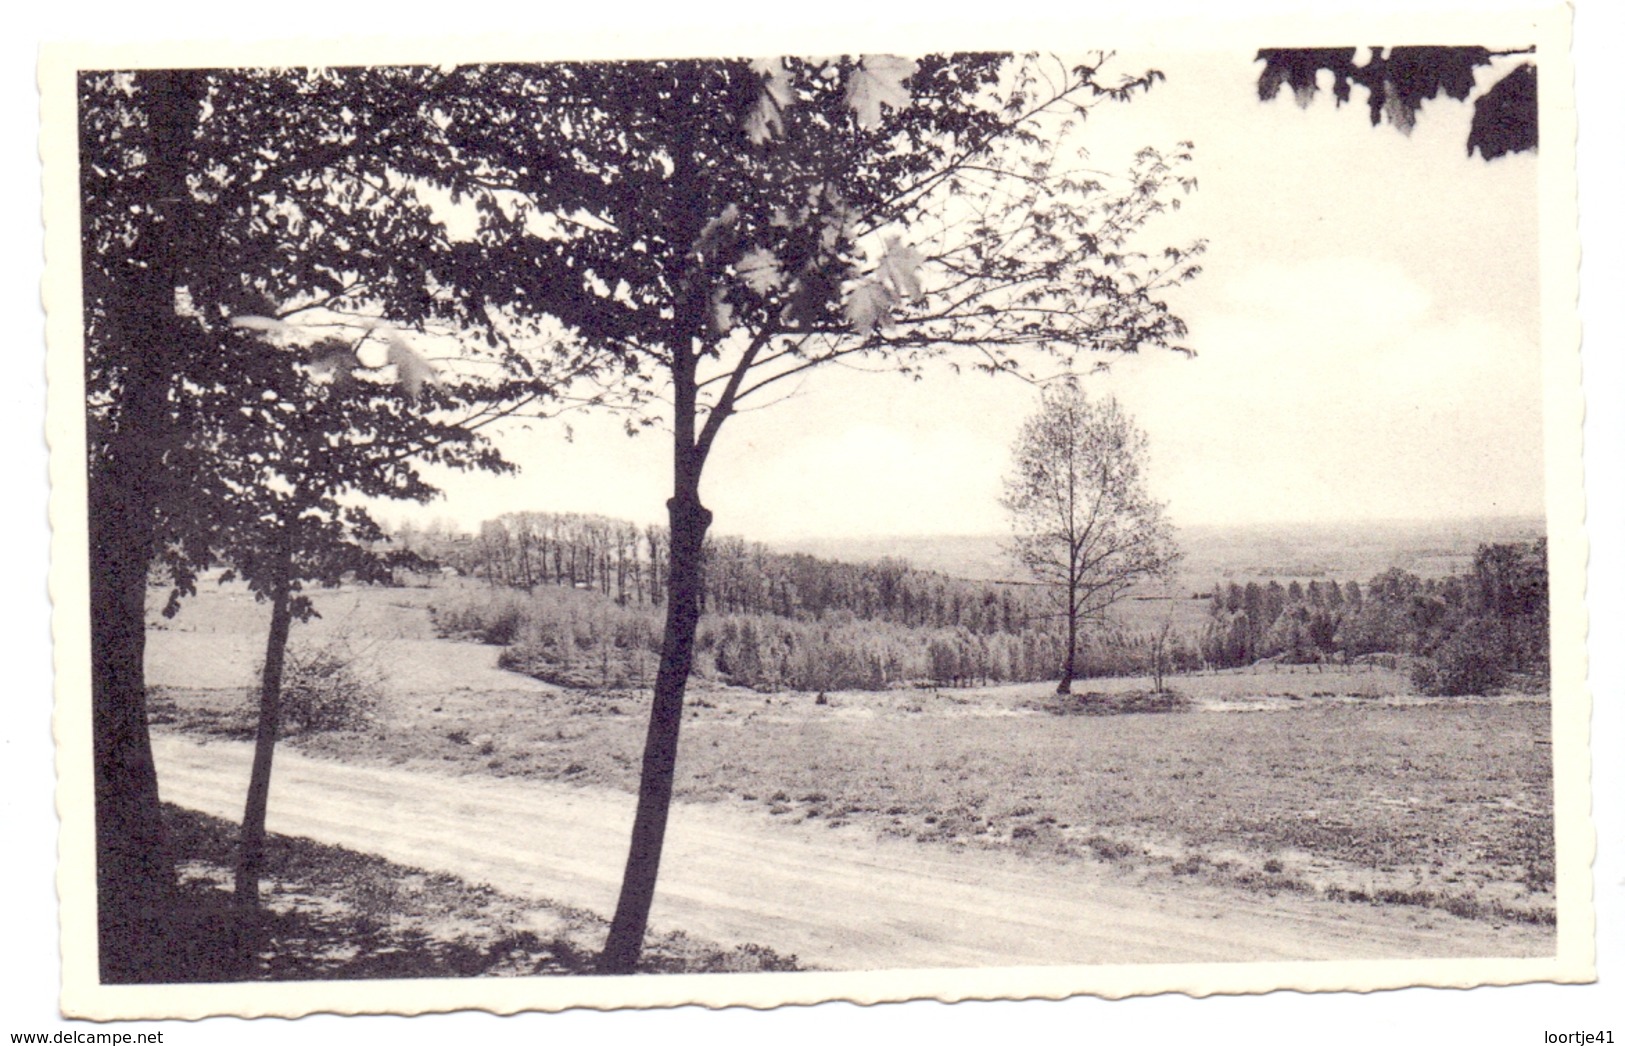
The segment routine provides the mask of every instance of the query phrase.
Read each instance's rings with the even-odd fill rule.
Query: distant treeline
[[[1396,567],[1376,576],[1363,588],[1355,582],[1320,581],[1219,586],[1211,595],[1211,619],[1200,637],[1201,657],[1219,668],[1250,664],[1265,658],[1294,663],[1346,660],[1387,652],[1412,658],[1413,675],[1420,689],[1441,693],[1480,693],[1500,685],[1509,673],[1543,676],[1548,672],[1549,614],[1545,539],[1531,543],[1480,545],[1469,574],[1424,580]]]
[[[964,628],[912,627],[837,611],[818,619],[793,619],[764,614],[711,614],[702,619],[696,642],[694,672],[698,677],[767,690],[881,689],[923,681],[946,686],[1053,678],[1061,661],[1060,634],[1048,629],[978,634]],[[649,685],[657,664],[662,618],[655,608],[616,604],[597,592],[547,585],[529,593],[464,587],[443,590],[431,604],[437,626],[444,632],[505,645],[500,664],[550,682],[591,689]]]
[[[1062,660],[1065,628],[1044,590],[1034,586],[953,578],[894,559],[852,564],[774,550],[726,535],[706,542],[702,627],[697,640],[696,673],[736,685],[810,690],[879,688],[917,682],[949,685],[1052,680]],[[1219,585],[1208,595],[1210,620],[1197,632],[1091,622],[1077,654],[1083,677],[1166,674],[1251,665],[1257,660],[1322,664],[1382,654],[1413,670],[1418,688],[1433,692],[1482,692],[1500,685],[1509,673],[1545,674],[1547,626],[1545,544],[1480,546],[1471,574],[1427,580],[1394,568],[1362,585],[1320,580]],[[503,664],[554,682],[591,687],[635,686],[650,683],[661,634],[667,541],[665,529],[589,515],[523,512],[488,520],[476,535],[436,529],[399,531],[395,543],[487,586],[449,590],[433,603],[441,630],[504,645]]]
[[[939,573],[913,569],[902,560],[886,559],[870,563],[837,562],[799,553],[785,554],[735,536],[719,536],[706,539],[702,609],[711,614],[767,615],[798,620],[818,620],[843,611],[857,618],[921,628],[964,628],[976,634],[1020,633],[1039,625],[1050,612],[1039,593],[1025,586],[955,579]],[[669,540],[664,526],[644,526],[594,515],[519,511],[483,523],[477,535],[434,529],[404,529],[393,535],[394,543],[467,576],[485,579],[494,586],[533,591],[546,585],[596,591],[621,607],[663,606]]]

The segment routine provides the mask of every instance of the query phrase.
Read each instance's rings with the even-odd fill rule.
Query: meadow
[[[1478,919],[1554,922],[1549,700],[1539,694],[1449,699],[1412,696],[1405,676],[1371,667],[1275,667],[1174,676],[1180,710],[1161,713],[1073,715],[1083,709],[1110,713],[1147,686],[1145,678],[1087,680],[1084,694],[1062,702],[1045,683],[952,689],[908,685],[879,691],[771,692],[696,682],[685,713],[677,786],[678,801],[726,804],[809,832],[844,826],[937,848],[995,848],[1062,871],[1072,862],[1104,863],[1125,875],[1198,879],[1216,885],[1361,903],[1418,905]],[[296,731],[287,742],[312,755],[454,774],[531,778],[634,792],[647,710],[646,690],[557,686],[517,677],[513,689],[384,687],[365,721],[344,729]],[[433,637],[426,626],[428,590],[353,589],[329,597],[353,607],[351,622],[404,621],[386,653],[392,669],[446,662],[477,644]],[[242,738],[252,729],[246,688],[165,686],[153,693],[158,728]],[[239,597],[232,613],[193,617],[207,628],[238,629],[255,617]],[[230,586],[201,598],[226,602]]]

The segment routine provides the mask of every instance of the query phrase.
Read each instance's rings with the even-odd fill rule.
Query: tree
[[[1155,626],[1148,635],[1149,667],[1155,694],[1167,693],[1165,683],[1167,674],[1174,670],[1180,653],[1180,640],[1174,629],[1174,596],[1165,593],[1166,608]]]
[[[1057,693],[1068,694],[1075,674],[1079,621],[1097,620],[1136,584],[1166,575],[1177,558],[1170,527],[1163,516],[1163,506],[1151,498],[1144,482],[1147,439],[1113,397],[1092,402],[1075,383],[1067,382],[1045,392],[1039,412],[1024,423],[1013,449],[1014,465],[1005,482],[1004,505],[1012,519],[1014,556],[1037,580],[1050,587],[1066,620],[1067,640]]]
[[[207,440],[197,438],[203,403],[253,411],[264,391],[249,380],[266,348],[254,339],[229,337],[233,318],[306,316],[337,324],[389,321],[404,329],[463,331],[478,336],[495,366],[521,365],[529,329],[506,322],[492,298],[451,279],[449,227],[417,191],[426,185],[477,194],[478,171],[451,163],[453,128],[438,116],[450,105],[508,105],[502,84],[481,83],[476,70],[382,69],[337,70],[164,70],[86,72],[78,80],[90,549],[91,654],[100,973],[105,982],[150,979],[173,970],[195,938],[176,902],[173,867],[164,846],[145,705],[144,620],[149,565],[161,557],[184,595],[212,551],[202,500],[218,488]]]
[[[280,342],[300,333],[291,324],[239,318],[239,329],[225,339],[249,337],[255,343],[232,353],[250,373],[239,375],[261,394],[246,407],[233,394],[205,398],[188,429],[211,465],[205,478],[220,489],[198,493],[190,504],[215,549],[260,599],[271,603],[271,618],[263,662],[253,763],[240,836],[234,895],[239,909],[257,911],[273,751],[282,727],[282,679],[291,625],[316,615],[302,589],[308,584],[332,586],[346,580],[386,583],[403,556],[386,547],[382,530],[355,496],[427,501],[438,492],[419,475],[419,462],[500,471],[511,468],[476,429],[494,418],[491,386],[471,383],[440,389],[431,366],[396,334],[386,333],[393,379],[365,364],[356,344],[328,336],[309,346],[263,340],[258,332],[276,330]],[[509,392],[522,398],[527,384]]]
[[[1476,552],[1469,587],[1472,613],[1490,622],[1497,630],[1501,662],[1511,671],[1545,673],[1549,670],[1549,611],[1547,545],[1545,537],[1526,545],[1491,544],[1480,546]]]
[[[1371,126],[1377,126],[1386,117],[1390,124],[1408,136],[1423,104],[1441,94],[1463,102],[1476,90],[1476,68],[1491,66],[1495,58],[1534,53],[1534,47],[1496,52],[1484,47],[1372,47],[1364,63],[1356,63],[1357,47],[1259,50],[1256,60],[1266,63],[1257,83],[1260,101],[1275,99],[1282,85],[1290,86],[1300,107],[1306,108],[1318,92],[1320,72],[1330,72],[1337,107],[1351,100],[1351,83],[1365,87]],[[1476,151],[1487,161],[1509,153],[1533,150],[1538,146],[1538,100],[1536,68],[1530,61],[1516,65],[1476,99],[1466,148],[1469,157]]]
[[[475,124],[453,110],[451,121],[479,139],[481,180],[505,194],[522,220],[488,223],[488,235],[453,252],[453,261],[506,301],[522,298],[568,327],[577,344],[611,357],[620,403],[670,430],[673,451],[664,604],[667,612],[625,878],[600,970],[627,973],[636,967],[658,872],[701,599],[701,550],[713,519],[699,492],[705,465],[727,419],[813,369],[868,354],[914,374],[925,359],[953,350],[990,373],[1031,369],[1039,358],[1176,346],[1185,328],[1161,300],[1164,290],[1195,274],[1198,246],[1137,249],[1141,226],[1195,184],[1181,172],[1189,152],[1142,152],[1123,178],[1092,174],[1074,137],[1092,107],[1145,91],[1159,74],[1107,79],[1102,55],[1076,65],[1052,58],[958,55],[740,61],[610,62],[496,70],[534,85],[535,101],[506,121]]]

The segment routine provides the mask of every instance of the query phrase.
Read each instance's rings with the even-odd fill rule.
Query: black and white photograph
[[[41,56],[62,1012],[97,1019],[1048,998],[1584,983],[1596,977],[1586,600],[1570,11],[1550,8],[1446,18],[1089,25],[1081,16],[1042,34],[930,31],[744,50],[594,40],[47,47]]]

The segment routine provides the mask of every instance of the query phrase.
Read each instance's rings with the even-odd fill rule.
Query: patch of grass
[[[1076,715],[1097,716],[1183,712],[1191,710],[1192,702],[1186,695],[1172,690],[1154,691],[1131,689],[1111,692],[1091,691],[1076,695],[1056,695],[1046,701],[1032,703],[1031,707],[1037,710],[1065,716]]]
[[[1549,858],[1543,856],[1533,859],[1526,869],[1523,884],[1532,892],[1548,892],[1553,889],[1555,882],[1555,862]]]
[[[1100,859],[1108,861],[1122,861],[1140,854],[1138,847],[1094,833],[1082,841],[1085,847]]]
[[[1248,869],[1237,871],[1217,869],[1223,873],[1224,880],[1246,888],[1263,891],[1272,894],[1284,892],[1311,894],[1317,892],[1313,885],[1299,878],[1265,870],[1261,872]]]
[[[1457,892],[1443,892],[1424,889],[1380,888],[1370,892],[1333,886],[1324,890],[1322,894],[1330,900],[1357,903],[1412,906],[1439,910],[1464,919],[1525,923],[1540,926],[1556,926],[1556,911],[1549,907],[1540,905],[1517,906]]]

